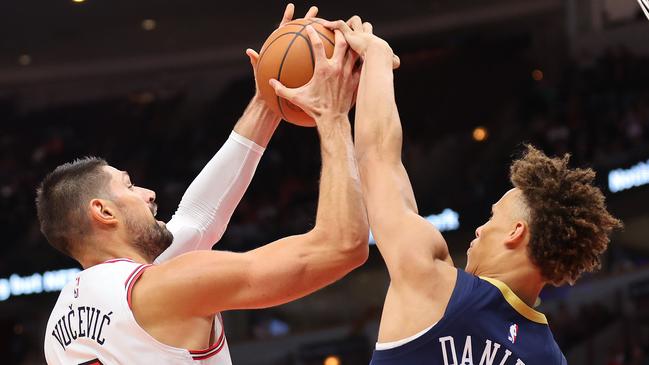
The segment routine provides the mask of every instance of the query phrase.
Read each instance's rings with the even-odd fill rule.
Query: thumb
[[[393,69],[397,69],[399,68],[401,63],[400,59],[397,55],[393,55]]]
[[[259,58],[259,54],[255,51],[249,48],[246,51],[246,55],[249,57],[251,65],[255,68],[257,67],[257,65]]]
[[[295,89],[291,89],[286,87],[279,81],[275,79],[270,79],[269,82],[270,85],[278,96],[288,100],[293,101],[295,94]]]

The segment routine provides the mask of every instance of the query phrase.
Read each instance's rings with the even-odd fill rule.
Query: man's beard
[[[170,246],[173,240],[173,234],[164,226],[155,221],[153,223],[137,224],[135,219],[127,219],[126,224],[132,236],[132,245],[150,262],[152,262]]]

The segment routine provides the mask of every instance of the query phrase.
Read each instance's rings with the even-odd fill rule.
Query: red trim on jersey
[[[78,364],[81,365],[103,365],[103,364],[100,360],[96,359],[94,359],[89,361]]]
[[[206,349],[202,350],[189,350],[193,360],[203,360],[211,357],[219,353],[223,348],[226,341],[225,340],[223,323],[219,315],[219,320],[221,324],[221,334],[217,340],[213,345]]]
[[[124,285],[125,285],[126,288],[128,288],[130,280],[131,280],[136,273],[144,264],[142,264],[138,266],[127,278]]]
[[[127,292],[127,300],[129,309],[132,309],[131,302],[132,291],[134,284],[138,279],[142,275],[146,268],[153,266],[150,264],[141,264],[130,274],[125,283],[126,288]]]
[[[221,325],[221,333],[215,343],[206,349],[202,350],[188,350],[194,361],[195,360],[202,360],[207,359],[219,353],[223,348],[226,342],[224,328],[222,318],[217,315],[218,318]],[[153,266],[150,264],[141,264],[133,270],[126,280],[125,285],[127,292],[127,300],[129,309],[132,309],[131,300],[133,287],[135,283],[148,267]]]
[[[129,262],[134,262],[133,260],[126,258],[116,258],[118,259],[113,259],[107,260],[101,263],[102,264],[112,263],[119,262],[124,262],[122,261]]]

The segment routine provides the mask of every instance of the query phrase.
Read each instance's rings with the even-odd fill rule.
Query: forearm
[[[339,246],[338,249],[349,249],[354,250],[360,247],[366,249],[369,228],[365,208],[363,203],[359,173],[354,154],[354,150],[350,132],[351,128],[347,116],[339,116],[340,120],[333,123],[326,123],[329,127],[323,129],[318,125],[321,143],[322,168],[318,206],[316,218],[316,227],[330,236],[337,235],[330,241]]]
[[[377,41],[366,50],[357,97],[355,125],[355,145],[358,159],[362,161],[368,154],[377,153],[383,158],[391,158],[400,160],[402,141],[402,131],[395,99],[392,64],[393,54],[388,45]]]
[[[244,137],[265,148],[268,144],[281,119],[268,108],[264,101],[260,97],[256,95],[251,101],[245,110],[243,114],[235,126],[233,131]]]
[[[233,132],[224,145],[208,163],[190,185],[184,194],[177,210],[167,226],[174,235],[173,244],[155,262],[161,262],[178,255],[192,250],[209,249],[220,239],[235,209],[250,183],[263,153],[264,149],[248,139]]]

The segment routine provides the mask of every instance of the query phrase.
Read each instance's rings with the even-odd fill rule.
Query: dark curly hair
[[[584,272],[591,272],[601,267],[600,255],[605,251],[610,240],[609,236],[614,229],[622,227],[622,223],[608,212],[602,191],[592,183],[596,173],[591,169],[571,168],[567,167],[571,155],[567,154],[560,158],[550,158],[541,151],[530,145],[526,145],[526,150],[521,158],[513,162],[510,169],[510,180],[515,187],[521,190],[529,210],[529,220],[530,232],[529,253],[534,264],[538,266],[544,279],[556,285],[567,283],[573,284]]]

